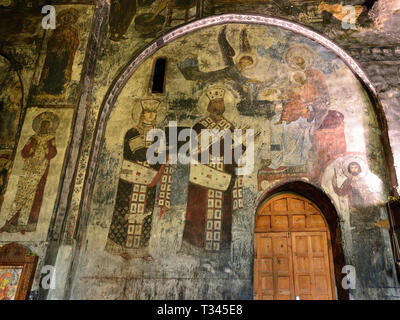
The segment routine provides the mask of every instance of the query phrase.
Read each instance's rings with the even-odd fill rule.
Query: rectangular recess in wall
[[[155,93],[162,94],[165,92],[165,82],[167,58],[165,57],[161,57],[157,58],[153,66],[153,71],[151,80],[150,84],[151,88],[151,93]]]

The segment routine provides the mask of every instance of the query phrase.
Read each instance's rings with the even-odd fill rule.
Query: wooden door
[[[284,233],[257,233],[256,236],[257,247],[255,265],[255,272],[258,276],[257,281],[254,282],[255,287],[254,291],[256,300],[290,300],[294,298],[292,259],[291,240],[287,232]]]
[[[259,210],[256,222],[254,249],[254,299],[263,299],[285,300],[290,299],[311,300],[328,300],[335,299],[332,255],[328,228],[320,211],[315,205],[306,199],[292,194],[285,194],[274,197],[265,203]]]

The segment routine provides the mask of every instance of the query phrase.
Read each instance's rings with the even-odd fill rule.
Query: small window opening
[[[164,93],[165,83],[166,62],[167,58],[157,58],[155,64],[153,73],[151,89],[152,93]]]

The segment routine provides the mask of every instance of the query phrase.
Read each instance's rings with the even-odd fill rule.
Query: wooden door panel
[[[298,296],[301,300],[326,299],[334,299],[331,254],[329,247],[328,227],[323,216],[318,208],[313,203],[302,197],[291,194],[281,194],[271,199],[260,207],[256,220],[255,235],[254,286],[254,299],[294,299]]]
[[[291,239],[286,232],[284,233],[256,233],[255,246],[256,257],[254,265],[255,274],[254,285],[255,299],[281,299],[285,300],[294,298],[294,293],[292,259],[292,252],[290,243]]]
[[[324,300],[332,299],[332,288],[330,274],[329,255],[327,243],[327,237],[326,232],[294,232],[290,235],[292,236],[293,252],[293,263],[295,287],[295,295],[305,299]]]

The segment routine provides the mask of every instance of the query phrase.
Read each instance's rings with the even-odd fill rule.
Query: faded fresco
[[[31,94],[31,103],[34,105],[69,105],[76,103],[76,96],[79,91],[82,65],[85,57],[87,43],[90,31],[91,21],[93,14],[93,10],[92,6],[61,6],[55,6],[57,15],[56,18],[57,25],[55,30],[47,30],[46,37],[39,59],[39,67],[36,71],[33,80]]]
[[[92,202],[87,235],[88,243],[73,290],[73,298],[143,299],[156,298],[183,299],[187,298],[252,299],[252,254],[255,208],[260,195],[282,181],[302,180],[323,188],[332,198],[343,221],[344,246],[349,249],[359,238],[349,235],[351,228],[367,220],[374,223],[385,215],[375,206],[386,198],[385,173],[378,170],[383,153],[379,147],[374,150],[382,156],[371,164],[369,146],[375,143],[376,123],[368,97],[355,77],[340,59],[312,41],[274,27],[230,24],[207,28],[179,39],[161,49],[139,67],[120,95],[109,119]],[[254,169],[250,174],[238,176],[233,169],[239,164],[226,165],[222,161],[228,154],[222,153],[208,165],[176,164],[167,163],[163,166],[150,165],[143,156],[149,147],[144,134],[150,128],[170,130],[169,121],[176,121],[178,129],[191,128],[197,132],[204,128],[255,129]],[[151,94],[152,69],[156,57],[167,57],[166,93]],[[387,235],[378,227],[372,237],[383,245]],[[380,255],[374,267],[386,263],[386,256]],[[345,251],[355,264],[360,262],[349,251]],[[241,149],[247,150],[244,141]],[[372,272],[367,267],[362,272]]]
[[[140,37],[153,37],[166,27],[171,27],[172,22],[174,25],[190,21],[196,16],[196,9],[200,2],[196,0],[140,0],[136,1],[126,0],[112,0],[110,6],[109,31],[109,38],[113,41],[128,40],[127,32],[131,25]]]
[[[69,140],[64,132],[69,132],[73,113],[71,109],[59,111],[37,108],[30,108],[27,113],[24,122],[7,190],[4,196],[4,201],[0,216],[0,231],[3,235],[7,233],[7,238],[11,240],[44,239],[46,236],[56,195],[56,189],[53,187],[58,185],[61,170],[64,160],[64,153]]]
[[[0,81],[0,129],[1,127],[0,136],[0,209],[2,204],[10,173],[13,160],[14,147],[16,146],[18,129],[22,115],[23,95],[22,84],[18,73],[16,72],[15,67],[9,60],[1,56],[0,57],[1,78]]]

